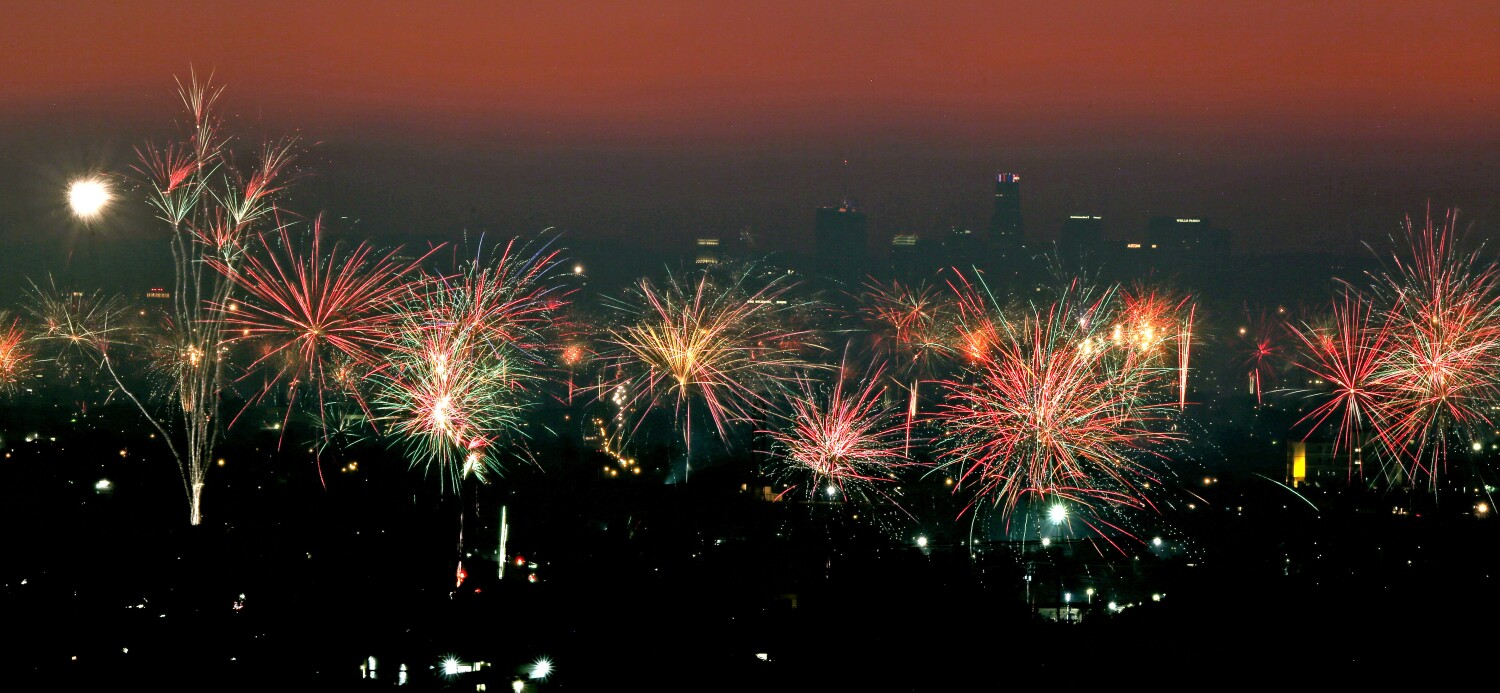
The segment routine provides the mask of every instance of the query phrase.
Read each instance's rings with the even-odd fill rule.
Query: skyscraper
[[[957,269],[964,272],[969,272],[977,266],[987,268],[987,263],[983,257],[983,248],[977,234],[967,227],[953,226],[942,240],[941,264],[945,267]]]
[[[722,260],[719,238],[711,238],[700,237],[696,239],[696,251],[694,259],[694,263],[698,265],[711,265],[720,263]]]
[[[834,280],[849,286],[856,286],[863,281],[868,271],[868,243],[866,215],[856,209],[852,201],[847,200],[838,207],[820,207],[815,214],[815,270],[822,277]]]
[[[909,280],[919,273],[919,249],[920,237],[916,234],[906,233],[896,235],[892,238],[889,250],[890,273],[893,278],[904,280]]]
[[[1145,238],[1152,248],[1158,250],[1160,257],[1158,264],[1161,268],[1176,271],[1212,273],[1220,271],[1226,266],[1230,252],[1230,236],[1227,230],[1214,227],[1208,220],[1196,217],[1159,216],[1150,218]]]
[[[1066,269],[1077,269],[1086,264],[1098,264],[1103,260],[1100,256],[1104,245],[1103,222],[1101,215],[1076,214],[1070,216],[1064,222],[1058,244],[1058,254]]]
[[[1019,175],[1012,173],[999,173],[997,177],[994,198],[994,204],[989,233],[989,241],[1003,254],[1008,255],[1025,244],[1025,234],[1021,206]]]

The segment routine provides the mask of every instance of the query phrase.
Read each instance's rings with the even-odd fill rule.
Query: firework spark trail
[[[1188,376],[1190,365],[1190,357],[1194,327],[1194,319],[1196,311],[1196,303],[1189,306],[1188,314],[1180,333],[1178,346],[1179,362],[1179,411],[1185,410],[1188,386]]]
[[[445,488],[450,480],[456,491],[464,478],[501,470],[496,447],[504,437],[522,435],[522,415],[529,409],[532,385],[541,378],[536,373],[555,313],[563,307],[565,295],[552,280],[558,263],[555,251],[525,256],[513,242],[492,260],[484,260],[483,251],[453,276],[428,275],[407,285],[389,340],[388,362],[371,374],[376,386],[373,402],[394,439],[405,441],[412,465],[439,472]]]
[[[691,472],[691,410],[693,402],[701,402],[722,440],[730,422],[751,420],[756,412],[771,407],[766,392],[795,382],[797,369],[808,367],[796,352],[810,338],[807,331],[785,329],[777,323],[790,311],[790,303],[784,298],[787,287],[778,279],[753,292],[745,289],[742,279],[721,284],[704,274],[688,286],[671,276],[662,288],[643,279],[622,307],[633,319],[628,325],[610,330],[607,340],[613,351],[607,358],[620,377],[601,390],[601,394],[623,387],[622,409],[639,408],[645,413],[668,402],[681,425],[688,456],[684,469],[684,481]]]
[[[1073,286],[1051,305],[1033,306],[1012,318],[972,284],[955,284],[965,308],[964,331],[976,316],[987,347],[965,378],[944,382],[948,398],[934,418],[945,432],[946,465],[959,468],[959,489],[970,485],[976,494],[965,513],[983,499],[1000,508],[1007,521],[1024,500],[1065,502],[1099,518],[1117,509],[1153,507],[1141,488],[1155,479],[1140,457],[1165,457],[1157,448],[1181,437],[1160,425],[1170,417],[1173,407],[1162,395],[1170,390],[1174,368],[1161,366],[1160,350],[1151,344],[1114,343],[1110,337],[1123,313],[1114,291],[1097,295]],[[1176,336],[1158,335],[1163,341]]]
[[[895,410],[882,404],[884,387],[881,381],[883,374],[879,369],[864,379],[864,386],[853,390],[847,389],[842,368],[829,393],[820,396],[810,382],[804,382],[799,394],[788,397],[790,405],[781,427],[767,432],[774,442],[773,458],[781,464],[780,475],[791,483],[787,492],[804,483],[811,498],[825,487],[845,497],[869,498],[876,496],[890,500],[890,495],[880,487],[895,480],[895,470],[910,463],[901,445],[905,426],[890,424],[899,417]]]
[[[179,82],[179,93],[188,115],[184,141],[138,149],[140,163],[137,169],[148,187],[150,204],[170,229],[175,273],[171,307],[167,315],[170,363],[167,373],[167,394],[174,404],[169,413],[158,415],[127,389],[107,356],[102,360],[118,386],[161,433],[181,473],[190,508],[190,524],[201,524],[201,503],[208,465],[222,427],[218,412],[227,374],[225,323],[216,316],[216,306],[227,306],[235,285],[226,276],[242,259],[247,241],[274,212],[274,197],[281,191],[293,157],[293,140],[265,145],[246,170],[233,165],[227,151],[232,139],[222,133],[214,106],[223,89],[193,74],[186,84]],[[212,270],[211,263],[217,263],[228,272]]]

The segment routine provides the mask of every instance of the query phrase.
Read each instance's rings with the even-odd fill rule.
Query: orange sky
[[[0,103],[22,108],[86,93],[154,91],[190,64],[215,71],[241,94],[291,120],[376,118],[421,131],[434,121],[480,128],[487,121],[530,130],[543,120],[567,131],[626,138],[674,133],[711,136],[819,132],[844,125],[986,138],[1005,128],[1044,132],[1057,121],[1079,124],[1173,122],[1188,129],[1239,123],[1295,133],[1372,134],[1381,129],[1467,137],[1493,125],[1500,101],[1500,2],[1320,2],[1193,3],[1104,0],[1093,2],[704,2],[649,0],[638,2],[320,2],[271,0],[253,3],[91,2],[26,3],[7,12],[7,46],[0,50]]]
[[[504,227],[555,224],[614,231],[653,226],[669,234],[746,225],[803,232],[813,207],[851,191],[871,210],[877,234],[987,224],[987,181],[996,169],[1026,172],[1028,225],[1042,233],[1069,212],[1105,210],[1115,236],[1156,212],[1210,216],[1237,230],[1237,249],[1293,248],[1354,234],[1432,199],[1471,208],[1493,226],[1500,168],[1500,2],[1164,2],[1143,0],[880,2],[529,1],[336,3],[266,0],[255,2],[35,2],[8,8],[0,70],[0,145],[10,144],[9,175],[26,177],[26,167],[67,168],[52,150],[65,143],[120,166],[145,124],[172,118],[172,79],[193,67],[214,71],[235,114],[271,130],[295,128],[322,147],[312,165],[326,175],[321,204],[393,227],[460,225],[481,218]]]

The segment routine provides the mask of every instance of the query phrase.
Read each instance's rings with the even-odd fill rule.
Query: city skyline
[[[1235,253],[1355,251],[1426,208],[1457,207],[1483,238],[1496,227],[1493,115],[1497,113],[1493,9],[1471,4],[1175,8],[1164,4],[1117,2],[1000,10],[984,3],[950,2],[926,8],[767,3],[727,10],[664,1],[635,11],[584,5],[494,8],[462,2],[425,14],[382,5],[355,19],[333,9],[272,2],[245,9],[169,4],[146,10],[83,2],[67,13],[25,7],[16,15],[17,39],[0,62],[14,78],[1,87],[0,239],[21,243],[59,234],[70,224],[58,192],[80,169],[128,174],[135,142],[170,135],[160,115],[174,109],[173,80],[196,68],[227,86],[224,101],[235,128],[267,138],[296,134],[305,146],[300,212],[359,218],[366,233],[451,236],[465,229],[519,234],[557,226],[580,238],[629,238],[659,247],[747,227],[783,245],[811,244],[813,210],[852,196],[869,216],[871,237],[940,233],[953,225],[988,228],[993,175],[1015,171],[1027,181],[1026,216],[1032,238],[1054,240],[1070,214],[1103,215],[1107,234],[1132,233],[1160,214],[1208,217],[1235,233]]]

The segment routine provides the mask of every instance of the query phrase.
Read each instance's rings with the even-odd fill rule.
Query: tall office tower
[[[1161,216],[1149,218],[1146,241],[1160,254],[1160,264],[1175,271],[1217,272],[1225,268],[1230,252],[1230,235],[1227,230],[1216,228],[1206,219],[1194,217],[1176,217]]]
[[[994,198],[994,205],[989,232],[989,241],[1004,255],[1025,245],[1025,232],[1021,207],[1019,175],[1012,173],[999,173],[997,177]]]
[[[972,271],[976,266],[987,268],[987,263],[983,257],[983,249],[977,235],[967,227],[954,226],[949,229],[947,236],[942,240],[941,261],[943,268],[955,269],[965,273]]]
[[[720,238],[708,238],[700,237],[696,239],[696,250],[694,263],[698,265],[712,265],[720,263],[723,259],[721,255]]]
[[[1104,243],[1102,215],[1070,215],[1064,222],[1058,242],[1058,254],[1066,269],[1073,270],[1089,265],[1097,265],[1103,260],[1100,256]]]
[[[916,234],[907,233],[895,235],[892,239],[889,250],[889,257],[890,273],[893,278],[903,280],[910,280],[919,274],[920,270],[919,244],[921,238]]]
[[[815,270],[819,276],[853,287],[862,283],[868,271],[867,222],[866,215],[856,209],[852,201],[847,200],[838,207],[820,207],[815,214]]]

